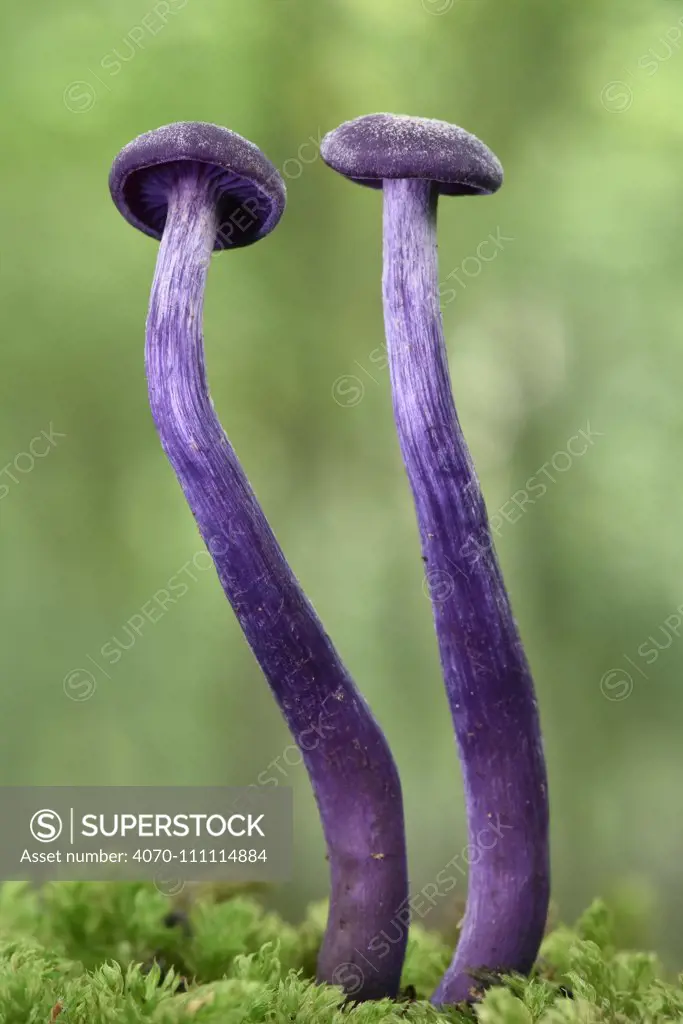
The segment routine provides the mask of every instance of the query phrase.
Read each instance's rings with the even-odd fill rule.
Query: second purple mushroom
[[[530,971],[544,931],[549,897],[548,814],[546,773],[533,683],[494,550],[483,498],[453,401],[439,302],[436,220],[438,197],[495,193],[502,183],[502,168],[494,155],[477,137],[442,121],[376,113],[347,122],[324,138],[321,153],[328,165],[357,183],[384,190],[384,314],[396,427],[418,517],[427,579],[440,583],[432,589],[433,611],[446,687],[462,763],[472,857],[466,914],[455,956],[432,1000],[442,1005],[476,997],[478,990],[477,971]]]

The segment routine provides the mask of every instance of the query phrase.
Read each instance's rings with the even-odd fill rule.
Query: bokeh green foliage
[[[652,940],[675,962],[683,955],[680,798],[683,646],[671,622],[683,600],[681,336],[682,54],[675,39],[683,8],[677,0],[611,3],[606,0],[454,0],[186,0],[160,26],[153,0],[4,4],[0,37],[1,303],[0,462],[17,477],[0,502],[1,782],[13,784],[249,784],[265,772],[296,789],[296,875],[277,900],[293,920],[327,891],[327,869],[315,806],[280,717],[212,573],[198,571],[187,592],[110,667],[99,651],[201,549],[194,524],[157,441],[149,416],[143,368],[143,327],[156,246],[123,223],[107,196],[107,169],[119,148],[139,132],[176,119],[203,119],[227,125],[256,141],[287,176],[290,205],[278,230],[262,244],[214,259],[205,314],[209,373],[216,406],[288,556],[389,737],[403,776],[413,882],[428,882],[467,843],[461,786],[423,579],[414,517],[392,425],[388,373],[371,356],[382,346],[380,196],[341,180],[301,147],[348,117],[383,109],[454,120],[485,138],[506,166],[506,185],[496,197],[440,204],[441,277],[461,273],[443,313],[456,399],[491,511],[500,509],[587,424],[601,436],[519,518],[501,526],[498,548],[536,679],[550,772],[555,899],[570,917],[596,893],[626,888],[654,911]],[[27,473],[13,469],[14,460],[49,425],[66,436]],[[87,702],[67,698],[62,681],[75,668],[93,672],[98,688]],[[498,229],[512,241],[478,272],[464,261]],[[335,382],[351,375],[364,385],[362,400],[351,406],[335,402]],[[426,923],[453,927],[456,906],[444,898]],[[637,650],[652,635],[662,644],[651,664]]]

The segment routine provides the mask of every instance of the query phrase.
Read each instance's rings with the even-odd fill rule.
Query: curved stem
[[[318,965],[320,979],[345,985],[356,999],[378,998],[397,993],[407,937],[403,935],[370,972],[367,958],[373,939],[388,927],[407,894],[406,859],[401,791],[397,771],[383,734],[347,672],[287,562],[214,412],[206,381],[202,336],[203,293],[216,227],[210,180],[197,166],[182,165],[169,189],[168,212],[154,279],[147,324],[146,363],[152,413],[163,446],[214,561],[219,579],[303,756],[320,810],[331,869],[331,900],[327,930]]]
[[[473,996],[471,969],[529,972],[536,956],[545,926],[549,895],[548,822],[546,774],[532,680],[496,558],[482,495],[454,406],[440,313],[436,229],[437,194],[428,181],[384,181],[384,308],[395,417],[403,457],[415,501],[444,677],[463,769],[468,820],[470,876],[466,917],[455,956],[432,1000],[438,1004],[453,1003]]]

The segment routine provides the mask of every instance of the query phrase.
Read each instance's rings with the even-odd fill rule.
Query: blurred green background
[[[496,197],[440,204],[440,251],[444,317],[456,399],[492,515],[505,507],[498,549],[537,683],[550,773],[555,902],[569,919],[594,896],[630,893],[653,914],[651,928],[636,940],[654,943],[675,966],[683,959],[683,827],[681,817],[683,706],[683,570],[682,233],[683,185],[683,3],[556,0],[167,0],[36,0],[3,8],[0,54],[2,372],[0,378],[1,698],[0,781],[4,784],[248,784],[274,762],[296,799],[296,876],[272,900],[292,917],[327,891],[327,869],[315,806],[283,723],[212,572],[195,570],[187,593],[112,666],[100,654],[105,643],[130,644],[125,625],[202,547],[151,424],[143,368],[144,322],[157,245],[124,223],[109,199],[106,174],[118,149],[140,132],[179,119],[223,123],[258,143],[287,178],[290,203],[279,229],[263,244],[216,257],[210,274],[205,327],[209,372],[216,407],[291,562],[387,733],[403,775],[413,884],[421,887],[467,844],[458,764],[439,670],[413,512],[392,423],[388,376],[381,355],[381,199],[333,174],[317,156],[320,136],[346,119],[379,109],[443,118],[481,135],[505,164],[507,184]],[[519,515],[509,501],[533,477],[547,486]],[[583,456],[566,456],[569,439],[590,426],[593,441]],[[492,234],[505,237],[494,260],[479,261],[477,247]],[[444,901],[425,924],[452,925],[457,909]]]

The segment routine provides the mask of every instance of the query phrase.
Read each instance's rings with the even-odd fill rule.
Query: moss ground
[[[546,937],[536,971],[530,979],[510,977],[491,989],[477,1006],[435,1010],[427,1001],[451,956],[452,948],[418,926],[412,927],[404,972],[402,1001],[346,1006],[340,989],[313,982],[315,959],[325,920],[325,907],[316,905],[296,928],[263,908],[255,897],[237,893],[224,900],[208,894],[190,906],[187,919],[153,885],[56,883],[37,890],[14,882],[0,888],[0,1024],[185,1024],[259,1024],[263,1022],[310,1024],[373,1024],[377,1022],[448,1022],[460,1024],[595,1024],[683,1022],[683,980],[665,981],[653,954],[621,951],[614,948],[610,913],[597,901],[572,929],[560,927]]]

